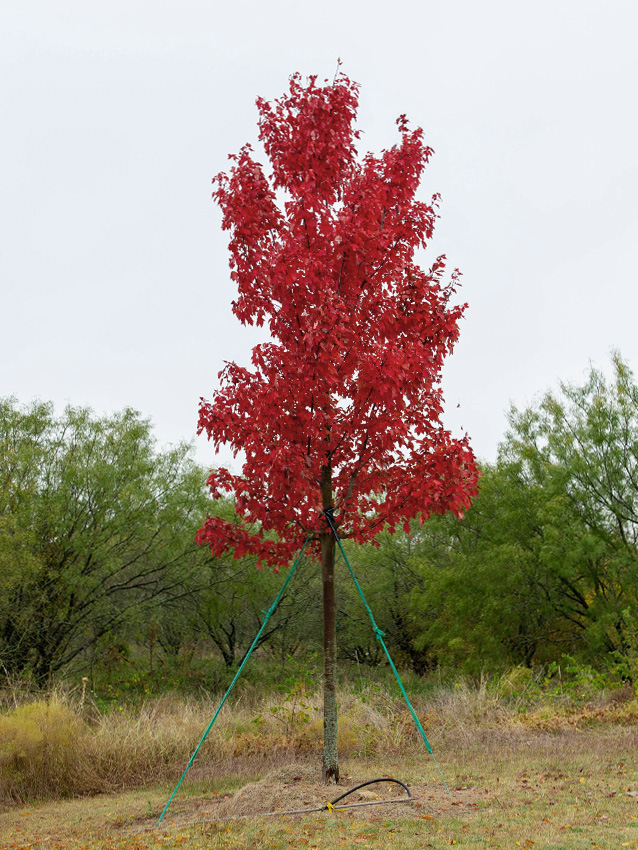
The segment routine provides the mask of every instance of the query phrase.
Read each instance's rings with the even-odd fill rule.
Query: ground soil
[[[235,793],[227,795],[180,798],[172,803],[162,822],[162,827],[264,816],[291,817],[301,816],[303,810],[317,809],[361,784],[382,777],[360,773],[355,775],[343,774],[339,785],[326,786],[321,780],[321,769],[314,763],[297,762],[271,771],[259,781],[249,782]],[[360,820],[374,820],[384,816],[383,812],[394,818],[436,816],[454,806],[459,814],[463,809],[474,809],[480,793],[477,787],[462,787],[446,790],[442,783],[435,785],[407,783],[412,800],[400,784],[384,781],[359,789],[343,798],[336,806],[352,806],[338,810],[339,817],[354,816]],[[137,819],[136,828],[141,830],[155,828],[158,818],[144,817]]]

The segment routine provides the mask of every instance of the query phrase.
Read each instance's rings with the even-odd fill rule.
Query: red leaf
[[[228,229],[231,275],[239,293],[232,310],[243,324],[268,324],[271,341],[253,348],[252,370],[228,363],[220,375],[220,387],[209,402],[201,400],[198,428],[218,447],[224,444],[246,456],[240,476],[222,468],[212,472],[208,483],[214,496],[234,496],[240,524],[208,518],[196,538],[216,555],[233,549],[235,556],[256,555],[258,567],[286,562],[308,534],[325,531],[321,477],[331,477],[332,501],[342,535],[372,541],[385,525],[410,533],[410,519],[450,510],[461,516],[476,492],[477,470],[467,439],[455,441],[441,425],[442,401],[440,378],[445,356],[452,350],[465,307],[448,304],[460,274],[455,270],[446,284],[444,255],[426,272],[414,263],[415,251],[431,238],[438,211],[438,194],[427,204],[414,197],[431,152],[420,129],[411,130],[404,115],[399,117],[399,143],[379,155],[357,156],[354,126],[359,87],[342,74],[326,86],[293,74],[287,94],[270,104],[259,98],[260,138],[270,162],[270,178],[246,145],[233,159],[229,173],[215,177],[213,197],[222,209],[224,229]],[[278,190],[286,189],[286,201],[281,204]]]

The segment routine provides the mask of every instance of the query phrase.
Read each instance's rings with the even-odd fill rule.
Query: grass
[[[165,828],[143,831],[155,823],[171,789],[167,784],[140,791],[11,808],[0,814],[0,847],[13,850],[33,848],[140,850],[159,847],[208,848],[236,848],[240,850],[306,848],[336,848],[381,847],[410,850],[456,846],[466,848],[607,848],[638,847],[638,776],[633,757],[638,741],[637,729],[610,724],[584,730],[566,729],[551,733],[536,729],[505,729],[448,739],[433,734],[433,743],[452,792],[446,795],[426,752],[394,754],[394,759],[343,759],[342,769],[352,777],[389,774],[408,782],[418,796],[413,807],[401,806],[400,816],[392,806],[269,819],[254,816],[233,820],[215,818],[214,811],[240,795],[236,780],[217,778],[204,787],[201,779],[187,785],[184,793],[177,797]],[[259,809],[259,793],[255,794],[254,808]],[[282,785],[282,804],[288,798]]]
[[[169,696],[147,702],[141,709],[100,712],[88,700],[79,704],[61,692],[30,704],[10,704],[0,717],[0,783],[4,804],[0,814],[0,847],[12,850],[34,848],[139,850],[158,847],[209,848],[287,848],[445,848],[605,848],[638,847],[638,772],[633,761],[638,743],[638,705],[631,691],[576,700],[560,693],[547,696],[463,685],[414,699],[451,792],[448,796],[402,702],[388,689],[370,688],[341,695],[340,748],[344,790],[365,779],[389,774],[411,784],[415,803],[288,817],[265,818],[259,815],[283,808],[299,808],[334,797],[319,782],[321,727],[318,697],[293,683],[286,692],[265,698],[249,693],[223,712],[158,830],[153,827],[214,709],[214,702],[188,702]]]

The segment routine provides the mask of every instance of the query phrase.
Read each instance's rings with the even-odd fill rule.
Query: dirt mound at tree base
[[[234,794],[213,798],[179,799],[171,806],[160,826],[168,828],[198,821],[204,822],[251,817],[261,817],[274,813],[298,812],[302,810],[319,808],[360,784],[379,777],[375,776],[342,774],[340,785],[327,786],[322,782],[320,769],[305,763],[295,763],[272,770],[260,780],[248,783]],[[400,785],[390,782],[380,782],[356,790],[336,805],[362,803],[366,805],[324,814],[328,816],[347,817],[369,820],[384,818],[436,816],[451,805],[462,806],[473,802],[471,789],[458,789],[449,795],[442,786],[409,785],[414,802],[398,802],[408,796]],[[147,820],[145,827],[155,826]],[[397,801],[390,804],[382,804],[388,800]]]
[[[294,764],[273,771],[257,782],[249,783],[221,806],[219,817],[237,817],[278,812],[287,812],[320,807],[354,787],[375,777],[363,776],[343,776],[340,784],[327,786],[322,782],[321,771],[304,764]],[[394,783],[379,783],[358,790],[341,801],[341,805],[356,803],[371,803],[378,800],[406,798],[405,790]],[[413,803],[393,803],[393,811],[396,817],[411,812]],[[360,809],[374,809],[374,806],[365,806]]]

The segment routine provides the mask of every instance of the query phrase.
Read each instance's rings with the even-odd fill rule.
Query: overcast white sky
[[[163,443],[194,437],[199,395],[210,396],[224,359],[246,362],[259,334],[243,330],[231,314],[226,244],[218,211],[210,200],[212,175],[227,168],[227,154],[256,139],[255,96],[279,97],[292,71],[332,78],[339,56],[346,74],[361,84],[360,128],[363,148],[376,151],[395,142],[395,118],[402,112],[423,129],[436,153],[423,184],[424,197],[440,191],[443,201],[435,248],[463,271],[462,298],[471,304],[444,381],[451,428],[467,430],[478,457],[494,460],[510,401],[524,406],[560,379],[581,381],[590,362],[605,365],[614,346],[638,368],[636,245],[638,241],[638,120],[636,107],[638,6],[634,0],[516,2],[512,0],[337,1],[205,2],[201,0],[5,0],[0,18],[0,183],[0,394],[93,406],[99,413],[132,406],[151,417]],[[216,461],[202,441],[196,451],[203,464]]]

